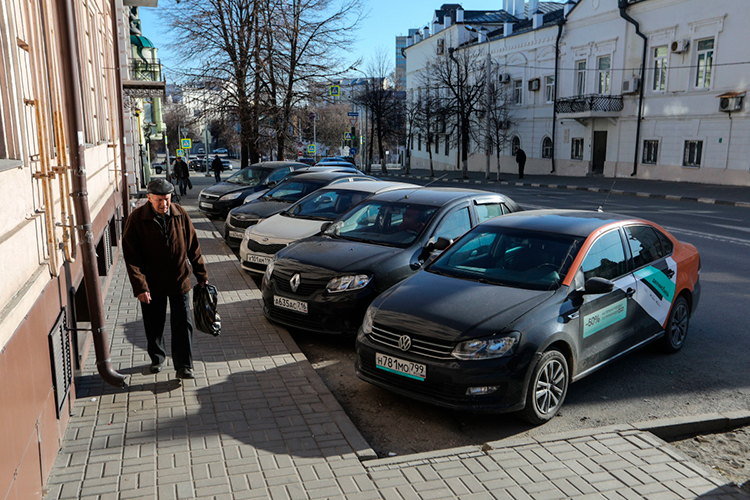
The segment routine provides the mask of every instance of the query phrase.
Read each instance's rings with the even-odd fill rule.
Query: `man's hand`
[[[144,292],[142,293],[137,296],[138,300],[144,303],[149,304],[151,300],[151,296],[149,292]]]
[[[207,279],[206,281],[201,283],[201,287],[204,287],[209,283]]]

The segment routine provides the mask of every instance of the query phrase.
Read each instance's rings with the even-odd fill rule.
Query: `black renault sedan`
[[[242,204],[246,197],[254,192],[268,189],[277,183],[293,170],[308,167],[304,164],[295,162],[271,161],[250,165],[224,180],[202,190],[199,196],[199,209],[210,217],[225,217],[229,210]]]
[[[417,272],[435,250],[439,250],[474,226],[487,219],[520,210],[514,201],[503,195],[486,191],[449,188],[407,188],[376,194],[351,209],[333,222],[322,235],[301,240],[279,251],[266,269],[262,286],[265,315],[273,321],[289,326],[322,333],[355,334],[361,323],[365,311],[374,298],[393,285]]]
[[[322,172],[306,173],[287,177],[260,197],[231,210],[227,216],[224,227],[224,239],[231,246],[238,246],[242,241],[246,228],[257,223],[261,220],[287,209],[292,204],[314,191],[330,184],[342,182],[352,182],[358,180],[370,180],[368,176],[343,172],[329,171],[331,172]]]
[[[680,242],[661,227],[647,221],[606,213],[565,210],[526,211],[494,219],[471,230],[422,271],[379,296],[367,311],[357,339],[356,373],[361,379],[414,399],[453,409],[519,411],[524,419],[537,425],[552,419],[563,403],[570,384],[635,349],[656,340],[666,352],[674,353],[684,346],[691,314],[696,310],[700,295],[700,257],[694,246]]]

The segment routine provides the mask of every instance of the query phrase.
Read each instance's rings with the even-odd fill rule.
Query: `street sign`
[[[334,85],[333,85],[329,87],[329,95],[332,96],[340,96],[340,86]]]
[[[316,150],[316,145],[314,144],[310,144],[307,146],[307,150],[308,154],[315,154]]]
[[[347,140],[351,140],[352,138],[352,134],[350,132],[346,132],[344,135],[344,139]]]
[[[355,155],[356,155],[358,151],[357,148],[352,147],[349,151],[350,155],[354,156]]]
[[[183,156],[184,158],[185,154],[184,149],[177,149],[176,154],[178,156]]]
[[[191,149],[191,139],[187,138],[183,138],[182,140],[181,138],[181,147],[184,149]]]
[[[348,112],[347,115],[351,117],[358,117],[359,115],[359,113],[357,112]]]
[[[358,120],[355,116],[355,118],[350,118],[349,120],[352,126],[356,126]]]
[[[311,112],[310,114],[309,112],[309,116],[308,114],[310,120],[315,120],[316,116],[316,114]]]

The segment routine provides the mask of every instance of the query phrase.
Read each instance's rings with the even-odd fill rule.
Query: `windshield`
[[[581,245],[584,240],[572,236],[538,232],[512,228],[479,226],[467,234],[445,252],[428,267],[427,271],[458,278],[529,289],[545,290],[557,288],[564,279]]]
[[[265,201],[274,201],[292,203],[297,201],[316,190],[325,183],[322,181],[316,181],[288,180],[280,184],[267,192],[261,199]]]
[[[271,171],[271,169],[255,167],[248,167],[241,170],[237,173],[226,179],[225,182],[230,183],[248,186],[254,186],[260,183]]]
[[[437,211],[438,207],[412,204],[405,202],[382,202],[375,201],[362,204],[338,221],[326,231],[327,235],[352,240],[403,248],[410,246],[421,234]]]
[[[281,214],[290,217],[329,221],[335,219],[355,205],[367,198],[372,193],[361,191],[357,191],[349,189],[327,189],[320,190],[302,199],[288,210]]]

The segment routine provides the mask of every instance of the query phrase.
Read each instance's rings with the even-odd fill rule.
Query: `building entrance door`
[[[593,152],[592,173],[596,175],[603,175],[604,165],[606,160],[607,132],[605,131],[594,131],[593,148]]]

